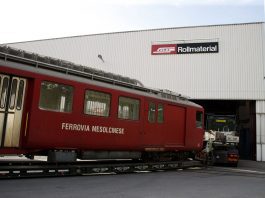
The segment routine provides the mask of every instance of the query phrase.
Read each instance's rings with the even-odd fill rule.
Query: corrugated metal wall
[[[83,36],[21,43],[10,44],[11,46],[46,55],[71,61],[80,64],[138,79],[143,82],[146,86],[151,87],[167,89],[187,95],[195,99],[251,99],[255,100],[260,99],[265,99],[264,64],[264,48],[263,23],[255,23],[251,24],[245,24],[210,26],[178,28],[116,33]],[[215,41],[219,42],[219,53],[197,54],[151,55],[151,46],[155,43],[160,43],[207,42],[209,41]],[[98,58],[98,54],[102,55],[104,62]]]
[[[44,55],[67,60],[72,62],[123,75],[140,80],[145,86],[164,89],[168,89],[189,96],[194,99],[217,100],[256,100],[256,135],[257,161],[265,161],[265,38],[265,23],[251,23],[249,24],[242,24],[176,28],[114,33],[83,36],[19,43],[10,44],[10,46],[30,51]],[[152,44],[198,43],[199,42],[219,42],[219,53],[192,54],[156,55],[151,55],[151,48]],[[98,58],[99,53],[104,60]]]
[[[257,150],[256,154],[257,158],[257,161],[265,161],[265,101],[256,101],[256,138]]]

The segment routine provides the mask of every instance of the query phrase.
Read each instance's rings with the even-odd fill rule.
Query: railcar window
[[[150,123],[154,123],[155,121],[156,106],[155,104],[151,102],[152,103],[149,103],[148,118],[148,120]]]
[[[203,123],[203,113],[201,111],[197,111],[196,114],[196,127],[198,128],[202,128],[203,124],[202,121]]]
[[[17,79],[13,79],[12,81],[11,94],[10,99],[10,103],[9,107],[12,111],[14,109],[15,105],[15,101],[16,97],[17,89],[18,80]]]
[[[163,123],[164,121],[164,108],[162,104],[158,104],[158,109],[157,122],[159,123]]]
[[[85,96],[84,109],[84,113],[90,115],[102,116],[107,117],[109,116],[110,104],[111,97],[110,94],[108,94],[96,91],[87,90]]]
[[[139,100],[125,97],[119,97],[119,105],[118,114],[118,118],[125,119],[135,120],[139,120],[139,106],[140,102]]]
[[[73,87],[71,86],[56,83],[45,81],[44,80],[41,84],[41,90],[40,97],[39,106],[41,109],[54,111],[65,112],[70,112],[72,111],[73,93]]]
[[[1,89],[2,85],[2,79],[0,75],[0,92],[2,93]],[[3,94],[0,94],[0,103],[1,101],[1,95]],[[0,107],[1,107],[1,106],[0,105]]]
[[[23,97],[24,86],[24,82],[22,79],[19,84],[19,87],[17,101],[17,108],[16,106],[17,110],[21,110]]]
[[[1,95],[1,108],[5,108],[7,97],[7,92],[9,84],[9,78],[5,77],[4,77],[2,86]]]

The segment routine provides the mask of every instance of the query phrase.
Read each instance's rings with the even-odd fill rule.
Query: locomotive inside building
[[[236,123],[236,130],[239,136],[239,143],[238,147],[239,151],[239,155],[241,159],[256,160],[256,127],[255,129],[256,124],[255,105],[255,101],[249,101],[229,100],[231,101],[223,100],[193,100],[197,103],[203,106],[205,110],[205,115],[209,114],[220,115],[227,115],[235,117]]]

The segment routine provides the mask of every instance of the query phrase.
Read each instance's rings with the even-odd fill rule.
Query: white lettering
[[[63,131],[65,128],[65,124],[67,123],[62,123],[61,128]]]
[[[66,130],[69,130],[69,123],[66,123]]]
[[[88,125],[77,124],[67,123],[63,123],[61,124],[61,128],[62,130],[73,131],[90,131],[90,126]]]
[[[205,47],[207,46],[190,47],[192,46],[177,46],[177,53],[201,53],[214,52],[218,52],[218,46],[216,45],[213,46],[209,45],[210,46]]]
[[[113,127],[109,127],[96,125],[91,125],[93,126],[81,124],[65,123],[61,123],[61,130],[64,131],[68,131],[85,132],[103,133],[110,134],[119,134],[123,135],[125,130],[124,128]]]
[[[178,52],[183,52],[183,48],[182,47],[178,47]]]
[[[92,132],[98,132],[98,126],[92,126]]]

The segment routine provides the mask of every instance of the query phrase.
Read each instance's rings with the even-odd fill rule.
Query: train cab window
[[[149,104],[148,113],[148,120],[150,123],[154,123],[155,121],[156,107],[155,103],[150,102]]]
[[[119,97],[118,117],[118,118],[123,119],[135,120],[139,120],[139,106],[140,102],[139,100],[126,97]]]
[[[164,121],[164,108],[162,104],[158,104],[158,109],[157,122],[159,123],[163,123]]]
[[[198,128],[202,128],[203,124],[203,113],[201,111],[197,111],[196,114],[196,127]]]
[[[73,87],[71,86],[45,81],[44,80],[41,84],[40,99],[39,104],[39,108],[44,110],[48,110],[62,112],[71,112],[72,110],[73,96]]]
[[[88,90],[87,90],[85,94],[84,111],[85,114],[92,115],[108,117],[109,116],[110,104],[111,97],[110,94],[108,94],[96,91]]]

